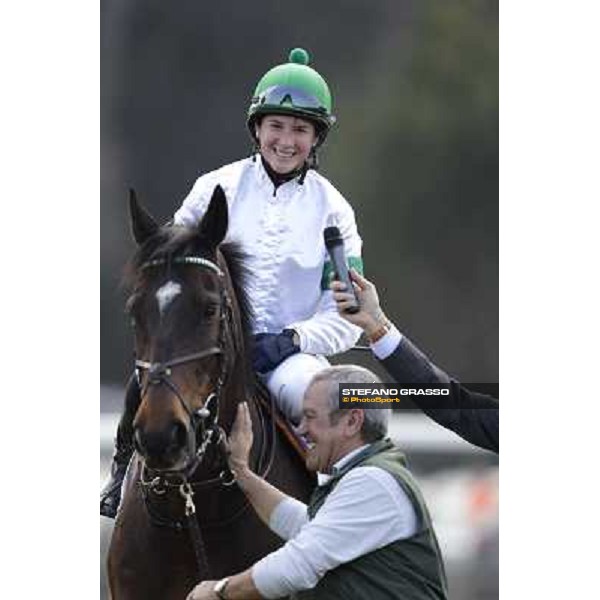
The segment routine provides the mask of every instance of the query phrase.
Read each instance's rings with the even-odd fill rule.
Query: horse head
[[[235,407],[222,407],[225,388],[231,388],[231,375],[244,361],[244,327],[239,312],[239,299],[220,246],[226,234],[228,222],[227,204],[223,190],[217,185],[205,215],[197,227],[191,228],[169,224],[159,227],[154,219],[138,202],[133,191],[130,196],[131,227],[138,249],[129,266],[129,279],[133,290],[126,306],[134,327],[136,370],[142,401],[134,420],[134,438],[137,451],[143,458],[147,468],[158,473],[181,472],[188,474],[201,464],[212,443],[223,437],[222,423],[232,420]]]

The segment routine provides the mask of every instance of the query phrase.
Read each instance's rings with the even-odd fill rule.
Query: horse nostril
[[[134,442],[136,449],[144,458],[152,468],[167,468],[176,462],[181,457],[182,452],[186,450],[188,442],[188,433],[184,424],[177,422],[171,422],[164,429],[148,431],[141,429],[136,430],[134,437]]]
[[[183,448],[187,446],[188,440],[188,435],[187,430],[183,423],[178,422],[173,425],[173,440],[175,448]]]
[[[158,458],[162,457],[173,448],[175,440],[175,428],[172,426],[165,430],[153,431],[140,431],[136,436],[136,443],[140,450],[142,455],[146,457]]]

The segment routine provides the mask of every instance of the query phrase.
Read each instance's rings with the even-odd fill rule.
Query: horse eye
[[[214,317],[217,313],[218,309],[218,305],[213,303],[206,306],[204,311],[204,315],[207,319],[208,318]]]

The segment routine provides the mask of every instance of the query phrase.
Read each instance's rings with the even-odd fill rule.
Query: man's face
[[[348,438],[347,419],[349,411],[343,411],[335,417],[333,424],[330,417],[331,410],[327,398],[329,385],[323,380],[309,386],[305,394],[303,402],[303,416],[299,428],[299,433],[304,436],[309,444],[309,448],[306,459],[306,466],[309,471],[318,471],[322,473],[329,473],[333,464],[339,460],[347,451]]]

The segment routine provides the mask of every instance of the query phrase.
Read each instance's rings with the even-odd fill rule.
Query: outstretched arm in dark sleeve
[[[411,398],[427,415],[441,425],[453,431],[469,442],[482,448],[499,453],[499,406],[497,400],[489,396],[468,389],[437,367],[413,344],[395,328],[382,311],[374,284],[354,271],[350,272],[361,309],[358,313],[350,314],[344,312],[351,297],[341,282],[335,281],[331,285],[340,314],[349,321],[361,327],[369,340],[374,354],[394,379],[400,383],[446,383],[450,385],[450,395],[442,397],[445,405],[441,406],[440,396],[430,397],[419,396]]]
[[[394,351],[379,361],[395,380],[402,383],[450,383],[450,395],[443,397],[443,407],[439,396],[416,396],[411,398],[427,415],[441,425],[453,431],[466,440],[475,445],[499,453],[499,406],[497,400],[487,395],[470,390],[438,368],[406,337],[402,336]]]

